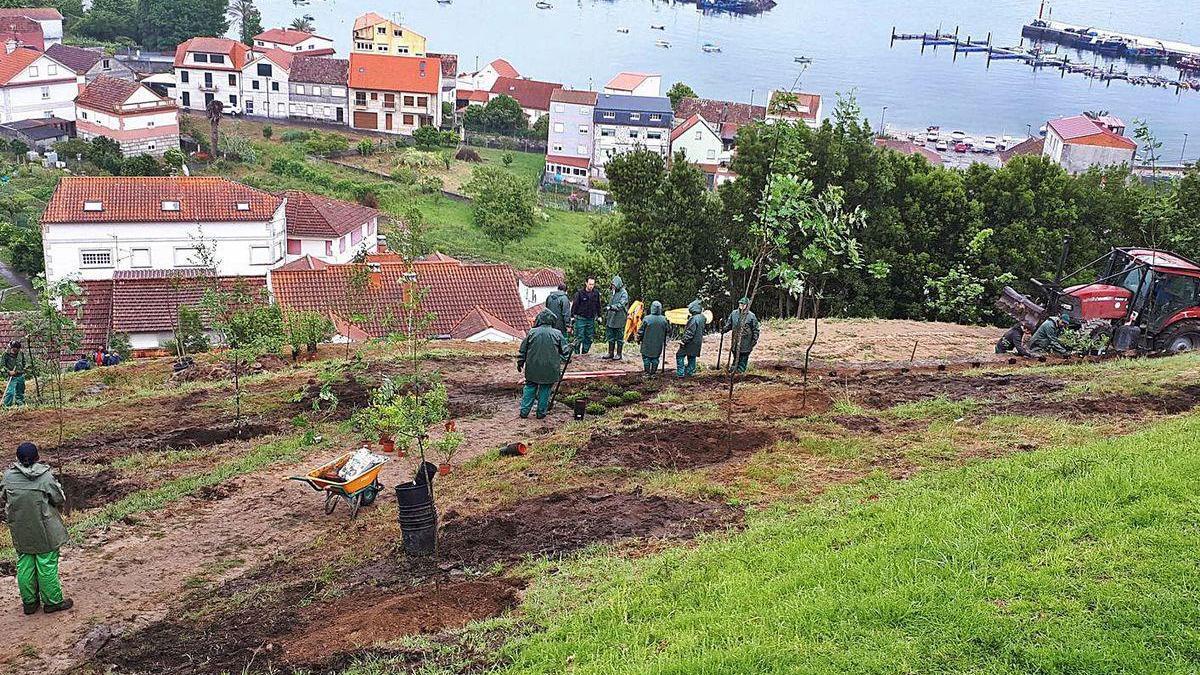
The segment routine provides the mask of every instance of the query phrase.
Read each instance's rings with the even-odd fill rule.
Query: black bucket
[[[583,400],[578,400],[573,405],[573,418],[576,420],[580,420],[584,419],[586,413],[587,401]]]
[[[433,555],[436,549],[437,529],[437,510],[433,501],[432,486],[433,477],[436,473],[436,467],[428,462],[418,469],[416,480],[396,487],[397,511],[402,534],[402,543],[406,555],[415,557]]]

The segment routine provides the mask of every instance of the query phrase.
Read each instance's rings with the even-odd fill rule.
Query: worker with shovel
[[[1042,323],[1034,333],[1030,341],[1029,348],[1030,352],[1038,356],[1050,353],[1065,355],[1070,352],[1058,339],[1069,323],[1069,314],[1063,313],[1062,315],[1049,317]]]
[[[722,334],[732,331],[731,342],[731,365],[736,358],[736,367],[738,374],[747,372],[750,355],[760,338],[760,324],[755,314],[749,309],[750,301],[748,297],[742,297],[738,303],[738,307],[732,311],[721,330]]]
[[[25,384],[25,376],[27,368],[27,362],[26,355],[21,351],[22,347],[21,342],[12,342],[3,357],[2,363],[5,374],[8,378],[3,399],[3,407],[24,406]]]
[[[520,345],[517,367],[518,372],[524,372],[525,380],[519,412],[521,418],[528,418],[536,397],[537,404],[536,415],[538,419],[545,419],[553,390],[562,375],[562,364],[570,359],[570,345],[566,343],[562,333],[554,327],[556,316],[551,310],[543,309],[536,318],[534,328],[529,332]]]
[[[47,465],[40,463],[37,445],[26,441],[17,448],[17,462],[3,475],[3,491],[6,503],[5,513],[17,559],[17,579],[25,615],[34,614],[41,606],[47,614],[69,609],[74,605],[72,601],[63,597],[58,571],[59,549],[67,542],[68,534],[59,511],[66,504],[65,493]]]
[[[623,360],[624,333],[628,315],[629,295],[620,276],[614,276],[611,284],[612,294],[606,309],[606,337],[608,344],[608,355],[600,358],[604,360]]]
[[[688,305],[689,316],[681,338],[681,342],[676,355],[676,375],[681,378],[694,376],[696,370],[696,364],[701,352],[706,322],[701,301],[697,299]]]
[[[664,351],[670,323],[664,314],[661,302],[655,301],[651,303],[650,314],[643,319],[638,330],[638,339],[643,362],[645,376],[652,377],[658,373],[661,357]]]

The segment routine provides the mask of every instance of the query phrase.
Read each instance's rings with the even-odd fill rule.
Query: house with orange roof
[[[305,257],[336,264],[351,262],[360,252],[369,254],[377,251],[378,228],[380,212],[376,209],[354,203],[296,190],[288,190],[281,195],[287,200],[285,215],[287,224],[286,260],[290,262]]]
[[[821,125],[823,109],[821,96],[817,94],[772,90],[768,96],[768,100],[766,120],[770,122],[801,122],[813,129],[817,128]]]
[[[490,92],[499,77],[518,79],[522,75],[511,63],[499,57],[474,72],[460,74],[457,79],[456,87],[460,106],[465,105],[464,99],[468,97],[469,92]]]
[[[1124,129],[1123,122],[1116,126],[1108,126],[1101,121],[1082,115],[1048,121],[1042,153],[1072,174],[1084,173],[1091,168],[1124,165],[1132,166],[1137,148],[1136,142],[1116,132],[1114,128]]]
[[[441,63],[437,58],[421,57],[389,56],[380,54],[351,53],[349,68],[350,126],[355,129],[409,135],[418,128],[425,126],[439,127],[442,121],[441,90]]]
[[[41,30],[43,43],[45,47],[61,43],[63,38],[63,26],[64,18],[58,9],[51,7],[13,7],[9,8],[0,8],[0,21],[15,18],[25,18],[37,23]]]
[[[632,72],[621,72],[612,78],[603,88],[603,93],[636,96],[656,97],[661,95],[661,75]]]
[[[287,52],[312,56],[329,56],[336,53],[332,39],[309,32],[285,28],[271,28],[253,37],[255,51],[262,51],[277,49]]]
[[[180,108],[186,110],[204,111],[210,101],[220,100],[228,113],[242,113],[242,83],[243,71],[253,58],[250,48],[240,42],[226,38],[206,37],[194,37],[177,46],[174,62],[174,70],[176,77],[175,96]]]
[[[67,66],[38,50],[24,47],[18,47],[0,54],[0,123],[52,117],[70,121],[75,119],[74,100],[84,79]]]
[[[374,12],[368,12],[356,18],[352,34],[352,53],[357,53],[402,56],[426,56],[427,38],[396,20],[389,19]]]
[[[289,77],[294,61],[308,59],[295,53],[275,48],[270,48],[265,50],[252,52],[241,72],[243,111],[246,115],[275,119],[288,119],[290,112],[290,100]]]
[[[117,142],[123,155],[127,157],[142,154],[160,157],[169,149],[179,147],[178,107],[174,101],[161,96],[138,82],[102,75],[87,84],[76,99],[77,118],[76,127],[78,136],[86,141],[103,135]]]

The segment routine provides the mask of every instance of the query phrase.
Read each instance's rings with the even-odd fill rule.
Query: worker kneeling
[[[1059,316],[1053,316],[1045,320],[1034,333],[1030,341],[1029,350],[1033,355],[1040,356],[1049,353],[1060,355],[1065,355],[1069,353],[1067,347],[1063,345],[1059,339],[1062,333],[1069,324],[1069,315],[1065,313]]]
[[[655,376],[658,371],[661,357],[664,351],[669,326],[669,322],[665,316],[661,302],[655,300],[651,305],[650,314],[643,319],[638,330],[638,334],[645,376]]]
[[[561,332],[554,327],[557,320],[555,313],[544,309],[537,315],[534,328],[529,332],[520,345],[517,369],[525,374],[525,382],[520,407],[520,418],[527,418],[537,397],[537,419],[543,419],[546,415],[554,385],[560,380],[562,365],[570,359],[569,348]]]

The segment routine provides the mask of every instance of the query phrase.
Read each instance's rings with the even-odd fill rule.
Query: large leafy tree
[[[135,40],[138,36],[138,25],[136,19],[136,0],[94,0],[83,17],[75,26],[75,31],[82,35],[104,41]]]
[[[493,132],[511,134],[528,129],[528,120],[518,101],[506,95],[501,95],[489,101],[484,107],[483,114],[483,122],[486,129]]]
[[[253,0],[229,0],[226,13],[231,22],[237,26],[240,39],[245,45],[252,46],[254,36],[262,32],[261,15]]]
[[[503,251],[508,244],[522,239],[532,231],[537,215],[536,195],[531,185],[514,174],[502,168],[490,166],[480,166],[473,170],[472,178],[463,186],[464,192],[473,199],[473,221],[483,234]]]
[[[666,95],[670,101],[673,110],[678,110],[679,103],[685,98],[696,98],[698,94],[689,86],[682,82],[676,82],[671,86]]]
[[[192,37],[201,36],[215,37],[225,35],[230,27],[227,16],[228,0],[137,0],[137,22],[142,45],[148,49],[170,49]]]

